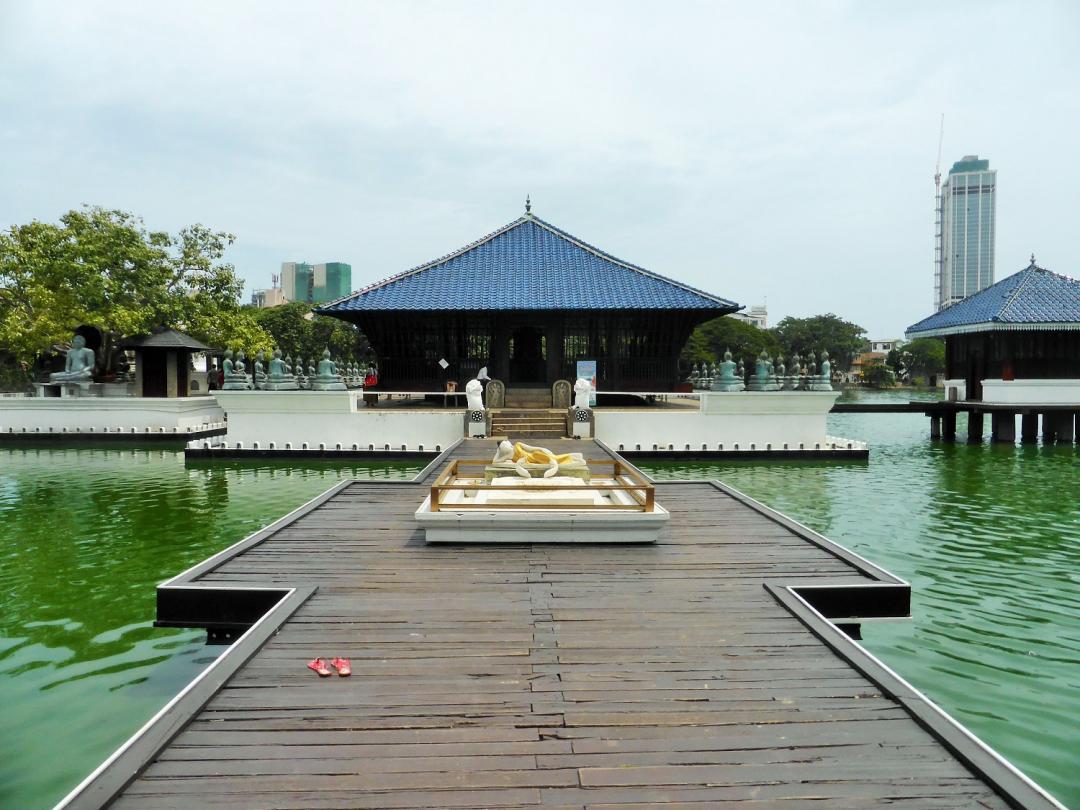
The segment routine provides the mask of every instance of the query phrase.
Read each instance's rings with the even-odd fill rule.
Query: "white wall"
[[[354,444],[361,450],[386,448],[433,451],[437,448],[443,449],[463,436],[464,424],[463,409],[423,410],[411,408],[369,408],[358,402],[360,391],[214,391],[214,396],[228,416],[228,434],[219,440],[231,447],[251,448],[257,442],[260,449],[269,449],[272,442],[276,449],[286,449],[286,443],[299,450],[306,443],[311,450],[324,445],[328,449],[351,449]]]
[[[161,398],[122,397],[110,398],[83,397],[75,398],[0,398],[0,432],[8,433],[35,432],[47,433],[80,432],[102,432],[106,429],[115,432],[117,427],[127,433],[133,427],[137,433],[154,432],[183,432],[221,424],[224,414],[213,398],[201,397]]]
[[[804,449],[826,444],[826,417],[840,392],[703,392],[701,410],[596,410],[596,437],[614,449],[643,450],[674,448],[700,450],[704,444],[712,451],[722,444],[725,449],[749,449],[752,444],[759,450],[771,445],[772,449],[796,449],[803,443]]]
[[[982,402],[997,404],[1068,404],[1080,406],[1080,379],[1033,379],[1011,380],[988,379],[982,381]]]
[[[947,401],[953,399],[961,401],[966,399],[966,380],[962,379],[948,379],[944,381],[944,397]],[[956,393],[955,397],[950,395],[950,389],[955,389]]]

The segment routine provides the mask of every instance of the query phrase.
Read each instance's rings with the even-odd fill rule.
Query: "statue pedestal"
[[[321,381],[316,377],[311,383],[310,390],[317,391],[343,391],[348,390],[344,383],[339,380],[335,381]]]
[[[736,378],[732,380],[714,379],[710,390],[720,392],[735,392],[744,390],[745,385]]]
[[[262,385],[262,390],[269,391],[284,391],[299,390],[298,383],[294,380],[268,381]]]
[[[780,390],[780,386],[771,381],[765,382],[761,382],[755,378],[751,382],[749,388],[750,391],[763,392],[771,392]]]
[[[488,433],[486,411],[483,409],[471,409],[466,411],[467,429],[467,436],[471,438],[486,437]]]
[[[593,432],[593,418],[591,409],[577,408],[570,408],[571,424],[571,435],[576,438],[592,438]]]

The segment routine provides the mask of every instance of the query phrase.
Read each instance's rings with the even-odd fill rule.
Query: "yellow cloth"
[[[574,461],[574,454],[565,454],[557,455],[543,448],[532,448],[531,451],[526,449],[519,441],[514,446],[513,462],[523,461],[527,463],[550,465],[553,461],[558,464],[566,464]]]

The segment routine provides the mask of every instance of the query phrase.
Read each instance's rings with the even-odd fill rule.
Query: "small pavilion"
[[[1032,437],[1034,420],[1040,412],[1044,422],[1044,435],[1072,439],[1075,411],[1080,411],[1080,281],[1037,267],[1033,256],[1028,267],[912,325],[905,333],[908,338],[943,337],[946,344],[946,397],[969,405],[977,418],[969,422],[969,429],[981,431],[981,411],[986,410],[995,413],[995,437],[1010,441],[1012,429],[1008,419],[1020,412],[1025,418],[1024,435]]]
[[[681,380],[678,357],[692,330],[700,323],[741,309],[740,305],[628,263],[590,245],[532,214],[527,206],[525,215],[459,250],[317,308],[316,312],[352,322],[366,335],[379,359],[379,387],[388,390],[441,390],[446,380],[465,381],[486,366],[490,378],[502,380],[508,388],[548,388],[559,379],[574,380],[578,361],[596,361],[597,387],[602,391],[672,391]]]
[[[135,354],[135,372],[134,395],[145,397],[185,397],[192,393],[199,394],[205,393],[202,380],[196,381],[201,390],[193,390],[189,371],[191,354],[198,352],[213,352],[218,351],[188,335],[167,327],[159,327],[147,335],[128,338],[119,344],[120,348],[133,350]]]

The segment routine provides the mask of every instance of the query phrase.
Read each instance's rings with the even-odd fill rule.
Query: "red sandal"
[[[307,667],[313,670],[321,677],[327,677],[331,675],[330,669],[326,666],[326,662],[321,658],[316,658],[308,663]]]
[[[349,658],[341,658],[335,657],[330,664],[338,671],[339,676],[346,677],[351,674],[351,666]]]

